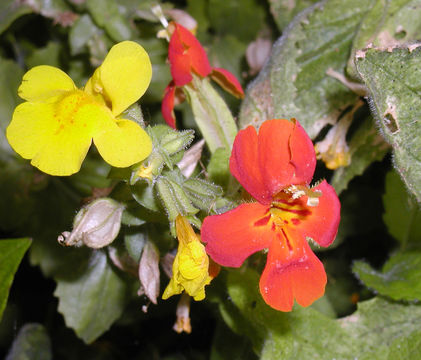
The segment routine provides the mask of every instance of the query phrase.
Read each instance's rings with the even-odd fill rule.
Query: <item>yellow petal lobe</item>
[[[44,65],[37,66],[25,73],[18,91],[19,96],[27,101],[36,102],[54,102],[58,96],[62,96],[64,92],[76,90],[73,80],[63,71],[55,67]]]
[[[209,264],[209,259],[206,253],[204,245],[200,241],[199,236],[195,234],[189,222],[183,217],[179,215],[176,220],[176,230],[179,243],[177,254],[174,260],[173,267],[173,275],[162,297],[164,299],[184,291],[198,301],[203,300],[205,296],[205,286],[209,284],[212,278],[208,274]]]
[[[112,115],[108,108],[97,104],[91,97],[82,91],[76,90],[62,95],[55,103],[23,103],[16,108],[11,122],[7,129],[6,135],[13,149],[23,157],[28,159],[32,159],[31,164],[46,173],[59,176],[66,176],[78,172],[92,141],[92,135],[97,131],[98,125],[106,119],[112,119]]]
[[[92,94],[101,94],[107,102],[111,103],[112,115],[116,116],[120,114],[143,95],[149,85],[152,75],[152,66],[148,55],[142,46],[132,41],[123,41],[113,46],[110,50],[103,63],[95,72],[85,87],[85,91]]]
[[[134,121],[124,120],[109,121],[101,123],[100,129],[95,133],[93,138],[96,146],[103,159],[111,165],[117,167],[127,167],[143,160],[152,152],[152,143],[150,138],[146,132]]]

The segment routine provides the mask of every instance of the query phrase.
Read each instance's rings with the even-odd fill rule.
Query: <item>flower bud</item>
[[[119,232],[121,223],[121,219],[124,208],[120,203],[108,198],[99,198],[82,208],[76,216],[74,220],[73,229],[71,232],[63,232],[58,238],[58,242],[63,245],[70,246],[80,246],[84,244],[89,247],[97,249],[109,245],[117,236]]]
[[[267,59],[270,55],[272,44],[270,40],[262,38],[257,38],[256,41],[250,43],[247,48],[246,53],[246,59],[248,64],[250,68],[250,75],[255,75],[261,70],[265,63]]]

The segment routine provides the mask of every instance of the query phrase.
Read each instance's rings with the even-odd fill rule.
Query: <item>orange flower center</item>
[[[60,132],[66,128],[74,125],[76,121],[81,118],[77,115],[83,107],[88,104],[92,103],[92,98],[81,90],[77,90],[69,92],[56,103],[54,114],[54,117],[57,121],[59,125],[56,133]],[[82,124],[77,124],[85,127],[87,126],[86,122]]]

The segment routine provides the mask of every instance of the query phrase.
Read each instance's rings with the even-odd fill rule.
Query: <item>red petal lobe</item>
[[[316,161],[314,149],[311,140],[299,124],[285,119],[266,120],[259,129],[258,141],[259,163],[262,175],[266,187],[272,195],[293,184],[308,184],[311,180],[315,169]]]
[[[319,198],[319,205],[312,207],[306,207],[310,212],[301,223],[296,226],[291,226],[291,230],[300,235],[304,239],[310,237],[321,246],[326,247],[330,245],[334,240],[337,233],[340,220],[340,202],[333,187],[324,180],[317,186],[311,189],[314,191],[319,190],[322,194]],[[304,206],[307,202],[307,196],[303,196],[297,200]]]
[[[295,171],[292,180],[291,184],[309,184],[313,177],[316,165],[316,157],[313,143],[301,125],[296,121],[295,128],[291,135],[290,141],[291,161],[295,168]]]
[[[164,118],[167,124],[171,127],[175,129],[176,129],[175,118],[173,108],[174,110],[174,103],[176,87],[175,88],[174,82],[171,82],[166,88],[165,90],[163,99],[161,105],[161,111]]]
[[[273,233],[268,225],[257,226],[254,224],[267,215],[268,207],[257,203],[250,203],[248,204],[243,204],[232,210],[220,215],[207,216],[204,220],[201,231],[201,239],[206,244],[206,250],[210,257],[217,263],[224,266],[235,267],[239,267],[247,257],[259,250],[269,247]]]
[[[251,195],[258,201],[263,204],[270,204],[272,200],[272,194],[266,189],[259,166],[258,151],[258,134],[253,126],[246,127],[246,129],[239,131],[234,141],[232,152],[230,159],[230,170],[232,174],[240,183],[250,195]]]
[[[244,92],[239,82],[235,76],[227,70],[220,68],[213,68],[211,75],[212,79],[216,82],[226,91],[230,93],[234,96],[238,98],[244,98]]]
[[[177,86],[182,86],[192,81],[191,71],[192,70],[202,77],[206,77],[211,73],[212,69],[210,65],[205,51],[198,40],[196,38],[188,29],[179,24],[175,24],[175,30],[170,40],[169,49],[169,59],[171,66],[171,71],[174,81]]]
[[[273,241],[269,249],[266,266],[262,274],[259,285],[261,293],[266,303],[275,309],[281,311],[292,311],[294,300],[303,307],[311,305],[314,301],[323,296],[327,279],[323,265],[310,248],[306,241],[301,239],[295,239],[292,247],[287,245],[286,236],[283,232],[278,232],[278,241]]]
[[[179,26],[176,26],[169,43],[168,53],[168,57],[170,64],[170,69],[174,82],[176,86],[184,86],[192,81],[191,68],[191,59],[189,55],[188,51],[183,44],[179,29]]]

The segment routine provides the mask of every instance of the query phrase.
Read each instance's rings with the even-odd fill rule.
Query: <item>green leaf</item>
[[[5,160],[8,153],[9,154],[14,154],[5,136],[6,129],[11,120],[14,109],[21,101],[17,94],[17,90],[21,82],[23,74],[23,70],[14,62],[0,58],[0,160]]]
[[[102,251],[94,251],[91,256],[88,263],[76,264],[80,267],[72,270],[80,276],[75,276],[71,279],[59,279],[57,282],[57,287],[54,294],[59,300],[58,310],[64,317],[66,325],[74,330],[79,338],[81,338],[87,344],[91,343],[106,331],[121,315],[127,302],[127,294],[128,288],[125,282],[116,272],[108,262],[106,254]]]
[[[419,40],[419,34],[421,30],[421,0],[377,0],[376,4],[372,8],[366,15],[353,42],[353,45],[347,68],[347,74],[355,78],[358,78],[354,62],[354,57],[357,51],[366,47],[371,44],[377,47],[387,48],[393,46],[410,43]]]
[[[79,17],[71,28],[69,32],[69,39],[70,51],[72,55],[76,55],[82,52],[84,48],[88,43],[95,35],[99,36],[102,30],[95,25],[91,17],[87,14],[83,14],[83,15]]]
[[[315,138],[321,129],[328,123],[334,124],[344,109],[356,101],[358,96],[337,80],[327,75],[326,71],[330,68],[340,73],[344,73],[353,39],[358,28],[367,11],[373,6],[374,1],[360,0],[353,1],[343,0],[326,0],[318,3],[299,14],[288,27],[281,38],[274,45],[270,59],[257,78],[248,88],[245,99],[242,104],[239,121],[240,129],[250,124],[258,126],[265,120],[276,118],[296,118],[303,126],[311,138]]]
[[[413,197],[407,193],[406,188],[399,176],[394,170],[387,173],[385,183],[385,193],[383,197],[384,210],[383,219],[387,227],[390,234],[399,241],[402,250],[421,248],[421,210]]]
[[[335,170],[330,184],[334,187],[338,195],[344,190],[347,189],[349,183],[355,176],[362,175],[363,173],[372,162],[382,160],[389,149],[388,145],[378,133],[374,125],[372,118],[368,116],[353,135],[349,143],[349,150],[351,158],[351,163],[347,166],[339,168]]]
[[[62,49],[61,43],[55,42],[49,42],[45,47],[37,49],[29,56],[27,57],[26,62],[27,67],[30,68],[40,65],[48,65],[58,67],[60,67],[60,52]]]
[[[4,32],[11,24],[14,21],[21,16],[33,12],[30,6],[24,3],[19,0],[2,0],[0,3],[0,34]]]
[[[421,125],[418,121],[421,113],[421,47],[415,49],[395,48],[392,52],[375,49],[370,49],[359,54],[356,59],[356,66],[369,91],[371,99],[371,109],[385,138],[392,146],[394,154],[394,164],[396,169],[401,176],[409,190],[413,193],[419,202],[421,202]]]
[[[301,11],[317,2],[319,0],[269,0],[270,11],[280,31],[283,31],[286,26],[288,25],[295,15],[296,15]]]
[[[221,0],[209,0],[208,9],[209,18],[212,25],[218,35],[223,35],[230,34],[235,36],[239,39],[246,42],[254,40],[264,21],[264,9],[260,2],[256,0],[233,0],[229,1]]]
[[[154,189],[152,184],[150,184],[146,181],[137,181],[134,185],[130,187],[133,197],[138,203],[149,210],[158,212],[160,210],[160,206],[159,201],[155,195]]]
[[[147,237],[146,228],[141,231],[138,229],[133,232],[128,231],[124,236],[124,242],[127,252],[136,263],[139,263],[141,254],[145,245],[147,241]]]
[[[203,137],[212,153],[218,148],[223,147],[231,149],[235,137],[237,133],[237,127],[229,108],[221,97],[206,78],[201,79],[195,75],[192,84],[184,87],[193,111],[194,117]]]
[[[148,54],[153,65],[153,70],[151,83],[146,93],[142,97],[142,105],[146,102],[161,102],[166,87],[172,79],[170,71],[170,68],[167,63],[168,49],[168,44],[166,40],[155,38],[142,38],[138,40],[143,47],[144,47]]]
[[[120,14],[118,4],[113,0],[87,0],[86,4],[87,4],[88,9],[94,20],[96,24],[102,28],[104,28],[107,33],[113,40],[117,42],[127,40],[132,38],[132,31],[127,20]]]
[[[221,38],[216,36],[208,52],[209,62],[216,67],[220,67],[225,69],[231,72],[241,83],[241,76],[242,68],[241,70],[242,61],[244,61],[244,55],[246,51],[247,45],[246,43],[239,40],[234,36],[231,33]],[[231,27],[232,30],[235,27]]]
[[[353,271],[364,284],[378,293],[389,297],[395,300],[409,300],[407,301],[421,300],[421,252],[416,252],[399,253],[391,257],[384,265],[381,271],[377,271],[364,261],[356,261],[353,266]]]
[[[225,187],[227,186],[230,178],[229,162],[230,152],[227,148],[218,148],[212,155],[209,163],[207,169],[209,175],[209,179],[222,186]]]
[[[260,360],[279,359],[321,360],[328,359],[338,359],[393,360],[399,344],[403,344],[405,352],[414,356],[419,353],[415,345],[419,343],[419,339],[415,335],[420,333],[418,324],[421,319],[421,306],[392,303],[380,298],[376,298],[360,303],[356,312],[352,315],[339,320],[334,320],[327,317],[310,307],[306,308],[296,306],[292,312],[286,313],[275,311],[265,304],[258,290],[258,274],[252,270],[242,269],[228,273],[228,293],[233,304],[229,312],[223,311],[224,318],[234,330],[249,337],[260,355]],[[418,357],[407,357],[414,360]]]
[[[23,238],[19,239],[14,239],[0,240],[0,322],[6,305],[9,292],[15,273],[25,253],[31,244],[31,240],[28,238]]]
[[[20,329],[18,334],[12,345],[12,346],[5,360],[48,360],[52,359],[51,341],[46,330],[42,324],[30,323],[25,325]]]

